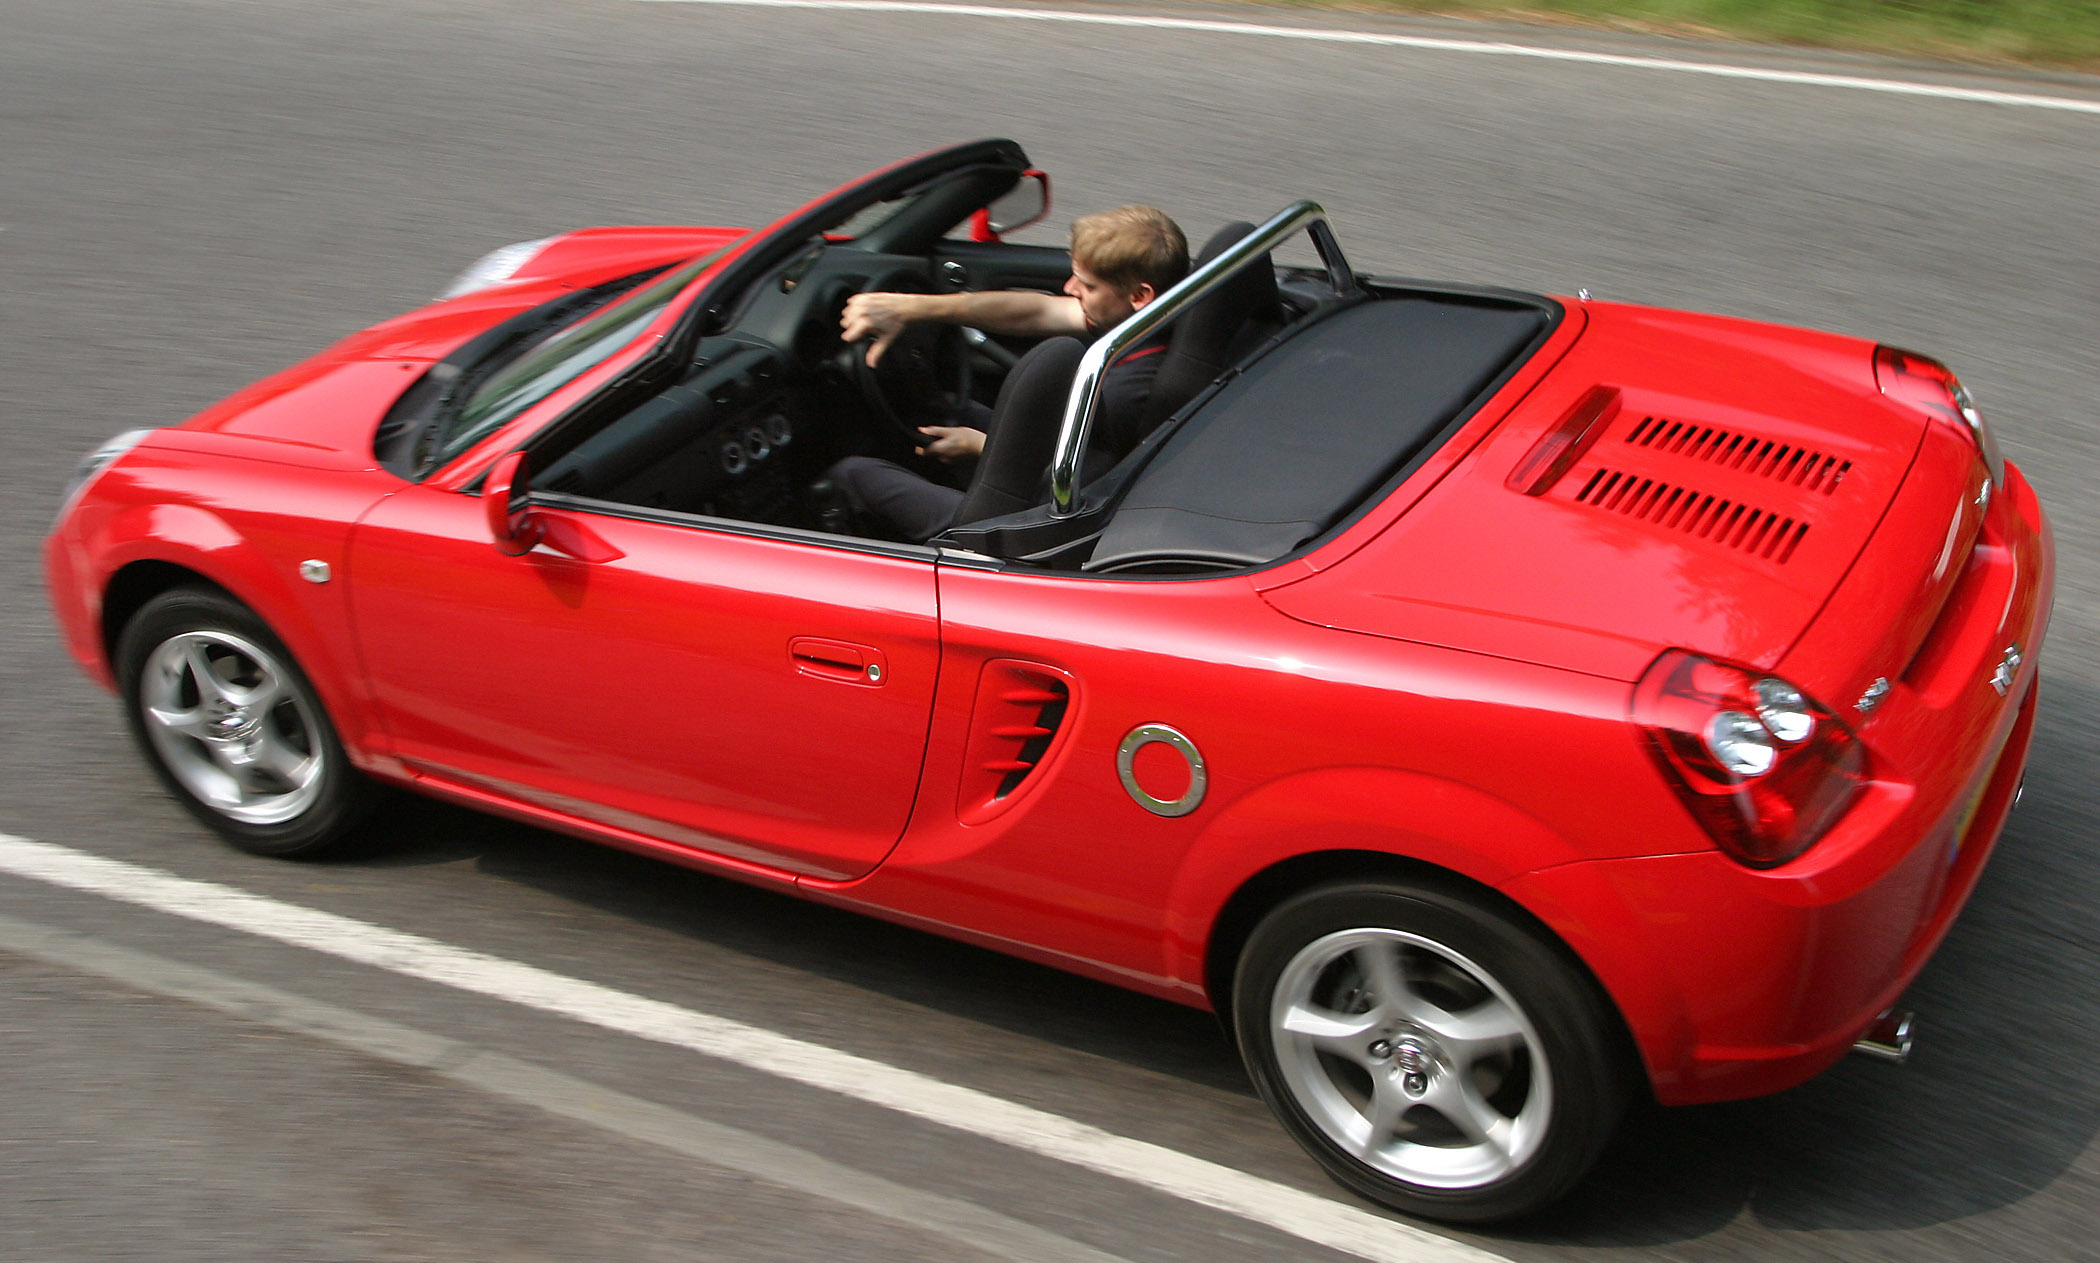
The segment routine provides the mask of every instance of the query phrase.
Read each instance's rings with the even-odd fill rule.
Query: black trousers
[[[938,483],[893,462],[872,457],[854,456],[842,459],[831,467],[828,475],[863,519],[887,523],[909,542],[924,542],[949,527],[965,495],[963,490]]]
[[[951,526],[965,492],[929,479],[892,461],[858,455],[840,460],[826,474],[842,490],[863,520],[883,522],[909,542],[923,542]],[[989,432],[994,410],[976,401],[967,401],[952,415],[925,422],[930,425],[966,426]],[[953,469],[966,480],[974,461]]]

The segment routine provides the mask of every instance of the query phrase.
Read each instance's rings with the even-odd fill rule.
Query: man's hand
[[[984,432],[971,427],[921,426],[918,431],[929,438],[915,451],[920,455],[931,455],[945,463],[953,463],[981,455],[986,437]]]
[[[873,338],[866,354],[866,364],[874,368],[889,347],[917,315],[908,309],[913,299],[921,296],[895,293],[874,292],[857,294],[848,299],[842,317],[842,338],[849,344]]]

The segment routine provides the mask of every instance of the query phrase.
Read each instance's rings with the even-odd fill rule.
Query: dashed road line
[[[1269,1181],[1228,1167],[972,1089],[760,1028],[397,930],[49,843],[0,833],[0,872],[231,929],[698,1053],[821,1089],[1143,1187],[1376,1263],[1489,1263],[1500,1256],[1364,1210]]]
[[[932,2],[928,0],[638,0],[645,3],[673,3],[721,6],[942,15],[1014,21],[1172,30],[1261,38],[1391,47],[1425,51],[1544,60],[1772,83],[1830,88],[2099,115],[2100,101],[1878,78],[1555,48],[1498,41],[1469,40],[1206,19]]]

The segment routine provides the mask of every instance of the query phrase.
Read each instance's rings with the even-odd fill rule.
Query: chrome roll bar
[[[1077,511],[1078,475],[1106,369],[1129,349],[1219,287],[1240,268],[1305,229],[1310,234],[1337,296],[1355,293],[1358,285],[1320,205],[1306,199],[1288,206],[1094,342],[1083,354],[1065,408],[1051,466],[1051,510],[1053,517],[1067,517]]]

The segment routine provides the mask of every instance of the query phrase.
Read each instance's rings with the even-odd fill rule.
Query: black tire
[[[1626,1103],[1628,1080],[1613,1021],[1594,983],[1543,933],[1469,895],[1427,884],[1334,884],[1306,891],[1273,910],[1253,931],[1239,959],[1234,986],[1234,1026],[1249,1074],[1288,1130],[1341,1184],[1376,1202],[1424,1218],[1465,1224],[1510,1219],[1538,1210],[1566,1193],[1589,1169],[1613,1134]]]
[[[191,813],[244,851],[282,858],[314,858],[343,849],[378,797],[378,789],[352,767],[311,683],[281,642],[251,610],[217,589],[178,588],[154,597],[137,612],[118,637],[113,659],[128,724],[142,752],[171,793]]]

